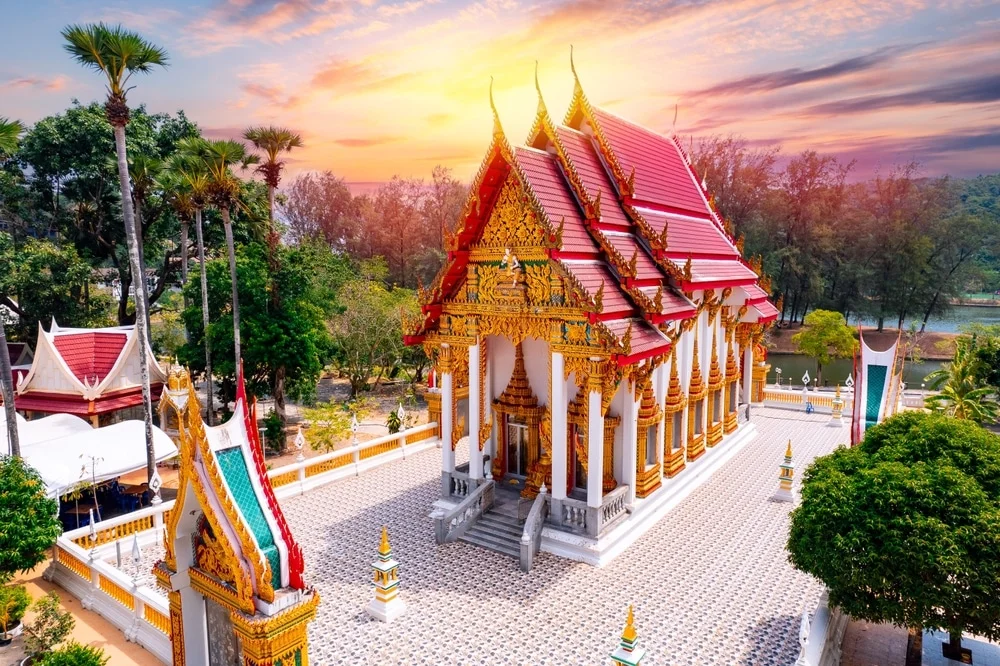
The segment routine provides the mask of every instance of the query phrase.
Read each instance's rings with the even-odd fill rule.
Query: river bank
[[[927,331],[916,335],[915,348],[920,358],[925,360],[948,361],[953,358],[955,350],[955,340],[959,337],[959,333],[935,331]],[[785,355],[798,355],[797,347],[791,338],[803,328],[800,324],[771,329],[769,351]],[[864,338],[869,347],[876,350],[888,349],[900,335],[899,330],[887,328],[880,332],[873,327],[862,327]]]

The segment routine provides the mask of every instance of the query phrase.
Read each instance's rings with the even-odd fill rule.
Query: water
[[[817,376],[816,361],[803,355],[775,353],[768,353],[768,362],[772,366],[767,379],[768,384],[774,384],[777,377],[776,369],[781,368],[782,385],[787,385],[790,378],[793,385],[801,386],[804,373],[808,370],[812,382],[816,382]],[[928,373],[941,368],[945,361],[924,361],[920,363],[914,363],[907,361],[904,366],[904,381],[908,388],[918,388]],[[853,361],[849,359],[839,359],[823,367],[823,377],[824,385],[834,386],[838,383],[844,385],[853,367]]]
[[[1000,325],[1000,308],[961,306],[952,306],[942,315],[934,315],[929,319],[925,330],[931,332],[956,333],[962,332],[962,327],[972,323],[978,323],[986,325]],[[911,322],[915,322],[918,330],[921,324],[922,314],[905,321],[903,329],[907,330]],[[885,319],[884,324],[885,328],[896,328],[897,320],[893,315]],[[862,325],[873,327],[877,325],[877,320],[863,317],[860,321]],[[852,317],[851,324],[855,325],[858,321],[856,317]]]

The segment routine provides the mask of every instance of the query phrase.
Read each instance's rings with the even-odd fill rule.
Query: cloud
[[[1000,101],[1000,73],[988,76],[925,87],[902,93],[863,96],[814,105],[801,111],[802,115],[819,116],[828,116],[863,113],[897,107],[912,107],[933,104],[973,104]]]
[[[402,140],[402,137],[388,136],[375,136],[377,137],[349,138],[334,139],[332,143],[349,148],[364,148],[398,142]]]
[[[354,14],[347,0],[281,0],[274,2],[263,0],[227,0],[220,5],[190,23],[186,28],[187,36],[183,42],[186,48],[194,53],[209,53],[236,46],[252,40],[259,40],[282,43],[291,39],[322,34],[351,23],[354,19]]]
[[[13,89],[24,88],[31,88],[49,91],[58,91],[64,89],[69,81],[68,77],[64,75],[59,75],[49,78],[34,76],[28,76],[12,78],[0,85],[0,87]]]
[[[382,5],[378,7],[377,11],[380,16],[387,17],[395,17],[410,14],[427,5],[439,3],[442,0],[409,0],[409,1],[396,4]]]
[[[384,31],[390,28],[389,24],[385,22],[377,20],[374,20],[363,26],[342,33],[342,37],[349,39],[357,38]]]
[[[299,104],[301,98],[297,95],[285,96],[283,87],[254,82],[243,83],[241,88],[246,94],[263,100],[273,105],[285,108],[291,108]]]
[[[433,113],[426,116],[427,124],[433,127],[437,127],[445,125],[454,119],[455,115],[448,113]]]
[[[202,134],[205,138],[213,140],[226,140],[230,139],[242,141],[243,132],[243,128],[231,127],[216,127],[214,128],[202,128]]]
[[[326,91],[342,93],[347,92],[364,92],[383,87],[387,88],[416,77],[416,73],[410,72],[395,74],[386,74],[377,67],[365,61],[337,59],[328,63],[317,71],[311,79],[312,86]]]
[[[883,47],[871,53],[841,60],[832,64],[811,69],[792,68],[744,77],[727,81],[689,93],[690,96],[697,98],[743,94],[753,92],[770,91],[793,86],[843,77],[854,73],[872,69],[892,60],[901,54],[921,45],[911,45]]]

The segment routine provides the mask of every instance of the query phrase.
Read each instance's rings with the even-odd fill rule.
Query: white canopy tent
[[[18,415],[18,428],[22,458],[40,473],[50,496],[57,497],[81,482],[101,482],[146,467],[146,456],[144,422],[136,420],[125,421],[94,430],[86,421],[70,415],[55,415],[32,421],[25,421]],[[177,449],[171,438],[158,428],[153,427],[154,456],[158,462],[177,456]],[[2,453],[9,453],[7,438],[2,436]],[[0,427],[6,433],[6,419],[0,410]]]

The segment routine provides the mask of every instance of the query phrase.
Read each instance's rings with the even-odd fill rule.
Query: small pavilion
[[[61,328],[53,319],[49,332],[39,326],[33,362],[30,369],[15,385],[15,406],[27,419],[52,414],[71,414],[88,420],[93,427],[101,427],[129,419],[143,420],[142,395],[139,367],[139,351],[135,326],[126,326],[91,329]],[[166,374],[150,351],[148,361],[152,400],[156,402],[166,379]]]

